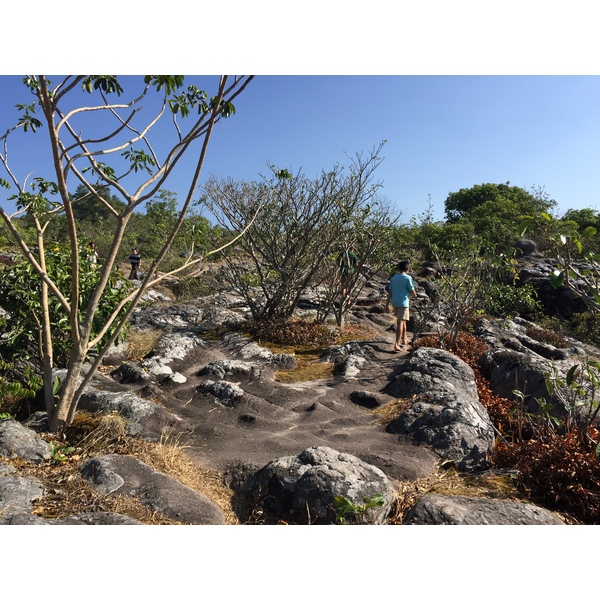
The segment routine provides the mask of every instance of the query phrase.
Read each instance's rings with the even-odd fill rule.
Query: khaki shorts
[[[396,308],[395,308],[397,320],[403,320],[408,321],[410,318],[409,311],[409,307],[398,307]]]

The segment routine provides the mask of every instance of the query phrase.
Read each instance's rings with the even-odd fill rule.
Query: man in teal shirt
[[[409,297],[417,297],[413,279],[408,273],[410,266],[410,262],[405,260],[398,264],[398,273],[391,278],[387,290],[387,296],[386,309],[389,313],[390,300],[397,318],[395,350],[400,351],[403,346],[408,344],[406,324],[410,317],[409,310]]]

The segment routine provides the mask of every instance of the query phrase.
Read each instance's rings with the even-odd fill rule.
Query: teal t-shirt
[[[394,308],[403,307],[409,307],[409,297],[411,293],[415,288],[414,282],[411,276],[405,273],[399,273],[391,277],[388,288],[391,292],[391,303]]]

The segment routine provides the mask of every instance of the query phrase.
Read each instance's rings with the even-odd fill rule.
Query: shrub
[[[537,294],[534,288],[528,284],[518,287],[508,284],[496,283],[491,286],[488,296],[483,303],[482,309],[489,315],[501,318],[519,316],[525,318],[531,318],[542,313],[542,309],[541,305],[537,299]]]
[[[324,348],[336,343],[339,335],[338,331],[321,324],[309,323],[301,320],[283,319],[252,321],[243,326],[243,331],[251,335],[260,342],[268,342],[284,346],[299,346],[315,348]]]
[[[529,337],[537,341],[551,345],[557,348],[570,348],[572,345],[565,337],[562,333],[545,328],[535,327],[532,326],[527,328],[526,332]]]
[[[468,364],[474,371],[479,397],[500,435],[491,457],[494,467],[518,470],[517,484],[530,500],[551,510],[560,511],[582,523],[591,524],[600,524],[600,473],[599,448],[600,434],[588,421],[583,429],[573,425],[553,430],[549,427],[544,427],[545,421],[533,415],[521,423],[521,432],[517,431],[519,423],[515,416],[516,400],[499,397],[491,391],[489,383],[482,375],[478,366],[479,357],[487,348],[481,340],[464,332],[459,335],[455,344],[449,350]],[[439,347],[439,339],[435,336],[427,336],[418,340],[417,346]]]
[[[178,300],[183,302],[196,299],[205,296],[210,295],[214,290],[210,288],[210,283],[206,281],[203,277],[198,277],[189,276],[181,278],[175,285],[174,284],[172,289]]]
[[[573,335],[575,337],[579,340],[596,345],[600,339],[600,314],[597,313],[591,312],[579,313],[572,316],[570,324]]]
[[[582,445],[578,435],[572,433],[564,435],[554,435],[550,441],[530,440],[516,444],[499,444],[494,452],[493,459],[494,465],[501,468],[515,468],[519,469],[518,484],[521,489],[526,490],[531,500],[550,509],[569,513],[583,523],[592,524],[600,524],[600,463],[596,460],[594,452],[587,451]]]

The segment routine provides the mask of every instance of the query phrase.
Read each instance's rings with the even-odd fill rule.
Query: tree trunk
[[[80,383],[79,381],[86,354],[84,350],[79,346],[73,348],[67,369],[67,374],[62,383],[58,403],[54,405],[52,410],[48,417],[49,431],[55,433],[61,433],[71,425],[76,409],[80,394],[77,394]]]

